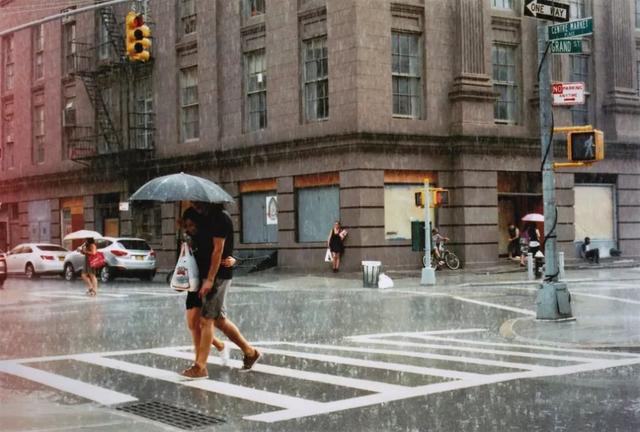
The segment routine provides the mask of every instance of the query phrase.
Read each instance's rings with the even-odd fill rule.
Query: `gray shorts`
[[[225,305],[226,293],[231,284],[232,279],[216,279],[216,280],[212,289],[202,302],[201,315],[203,317],[211,319],[226,318],[226,310]]]

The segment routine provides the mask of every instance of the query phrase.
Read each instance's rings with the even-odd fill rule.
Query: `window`
[[[107,60],[109,57],[109,47],[110,41],[109,34],[109,30],[102,16],[98,13],[98,56],[99,60]]]
[[[640,50],[638,53],[638,60],[636,63],[637,69],[636,67],[637,77],[637,92],[639,96],[640,94]]]
[[[261,50],[245,54],[246,82],[246,99],[245,103],[246,107],[247,130],[252,131],[267,128],[266,69],[265,54],[265,50]]]
[[[494,44],[492,48],[493,78],[493,84],[494,88],[499,95],[498,99],[495,103],[494,108],[494,119],[503,122],[517,122],[518,101],[517,96],[516,63],[515,64],[516,46],[501,44]]]
[[[424,221],[424,209],[415,206],[414,193],[424,189],[424,185],[419,183],[414,184],[386,184],[384,190],[384,214],[385,240],[407,240],[411,239],[411,221]],[[430,219],[435,225],[435,209],[430,207]]]
[[[589,12],[588,9],[587,0],[569,0],[570,12],[570,19],[578,19],[587,17]]]
[[[134,230],[134,236],[147,241],[133,240],[119,240],[118,242],[123,248],[131,250],[151,250],[146,241],[153,243],[162,242],[162,209],[160,203],[144,203],[133,208]]]
[[[261,15],[265,13],[265,0],[243,0],[244,8],[244,12],[245,16],[254,16]]]
[[[513,0],[491,0],[491,4],[493,8],[500,9],[513,9]]]
[[[63,48],[64,52],[65,68],[65,72],[68,74],[75,72],[76,68],[76,53],[77,49],[76,42],[76,26],[75,22],[71,22],[65,24],[63,28],[63,36],[64,44]]]
[[[180,78],[180,91],[181,113],[181,132],[183,141],[191,139],[195,139],[199,137],[199,116],[198,93],[198,85],[197,66],[181,69]]]
[[[138,79],[138,85],[136,88],[136,109],[134,114],[135,118],[133,123],[135,127],[136,148],[141,149],[150,149],[153,145],[154,118],[153,113],[153,99],[151,77],[148,76]]]
[[[196,32],[197,28],[197,19],[196,0],[179,0],[180,14],[179,13],[180,19],[181,34],[184,35],[190,34]]]
[[[15,144],[14,146],[15,139],[14,135],[15,131],[14,122],[13,103],[5,103],[3,111],[3,122],[4,126],[3,131],[4,153],[3,157],[4,161],[3,165],[5,169],[11,169],[15,167]]]
[[[45,138],[44,105],[34,105],[33,114],[33,160],[34,164],[43,163],[45,158]]]
[[[304,70],[303,74],[304,86],[304,108],[306,121],[314,121],[327,119],[329,115],[328,74],[328,60],[327,39],[325,35],[321,37],[304,41],[303,53],[304,63]]]
[[[33,39],[32,43],[33,49],[33,75],[34,80],[38,80],[44,78],[44,66],[43,62],[44,58],[44,26],[41,24],[33,28]]]
[[[570,58],[570,78],[571,82],[585,82],[585,103],[582,105],[576,105],[571,108],[572,118],[572,123],[575,125],[584,125],[589,124],[589,61],[590,57],[587,55],[572,55]]]
[[[14,35],[12,34],[4,37],[2,42],[4,55],[3,61],[4,73],[3,79],[4,83],[4,90],[9,91],[13,90],[14,86],[15,67],[14,66]]]
[[[392,75],[393,97],[393,114],[397,116],[405,116],[413,118],[420,118],[421,114],[422,96],[421,75],[420,36],[417,34],[392,32]]]
[[[326,242],[329,231],[336,220],[339,220],[339,186],[330,186],[326,187],[315,187],[296,189],[297,205],[297,220],[298,242]]]

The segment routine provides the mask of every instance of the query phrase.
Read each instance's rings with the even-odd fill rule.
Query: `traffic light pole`
[[[13,33],[20,30],[52,21],[88,11],[102,8],[108,6],[131,1],[129,0],[112,0],[101,3],[99,3],[81,7],[67,11],[62,13],[56,14],[20,25],[6,30],[0,31],[0,37]]]
[[[425,261],[422,269],[420,285],[436,285],[435,269],[431,265],[431,248],[430,212],[431,198],[430,193],[429,180],[424,180],[424,208],[425,230]]]
[[[558,281],[557,239],[556,235],[557,221],[557,211],[555,189],[555,178],[553,168],[552,114],[550,64],[547,54],[548,32],[546,23],[541,20],[538,24],[538,46],[539,58],[542,63],[539,70],[539,89],[540,135],[543,165],[542,166],[544,211],[545,249],[545,275],[538,291],[536,303],[536,318],[543,320],[564,320],[572,317],[570,302],[570,296],[566,284]]]

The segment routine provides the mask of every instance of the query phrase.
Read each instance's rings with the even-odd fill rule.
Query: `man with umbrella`
[[[251,369],[261,356],[260,352],[248,343],[237,327],[226,315],[225,303],[226,293],[231,284],[233,270],[220,264],[232,255],[233,247],[233,224],[230,216],[224,209],[222,204],[213,204],[194,201],[193,208],[200,217],[196,217],[196,231],[192,237],[195,256],[202,283],[198,294],[202,302],[200,318],[200,343],[197,348],[195,363],[192,367],[182,372],[183,376],[193,379],[208,378],[208,372],[206,367],[211,345],[214,340],[214,333],[215,327],[219,328],[231,341],[241,348],[244,354],[243,369],[247,370]]]

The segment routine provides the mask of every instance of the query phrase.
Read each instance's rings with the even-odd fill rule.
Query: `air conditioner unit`
[[[63,116],[62,121],[63,127],[72,127],[76,126],[76,111],[74,107],[66,107],[63,111]]]

